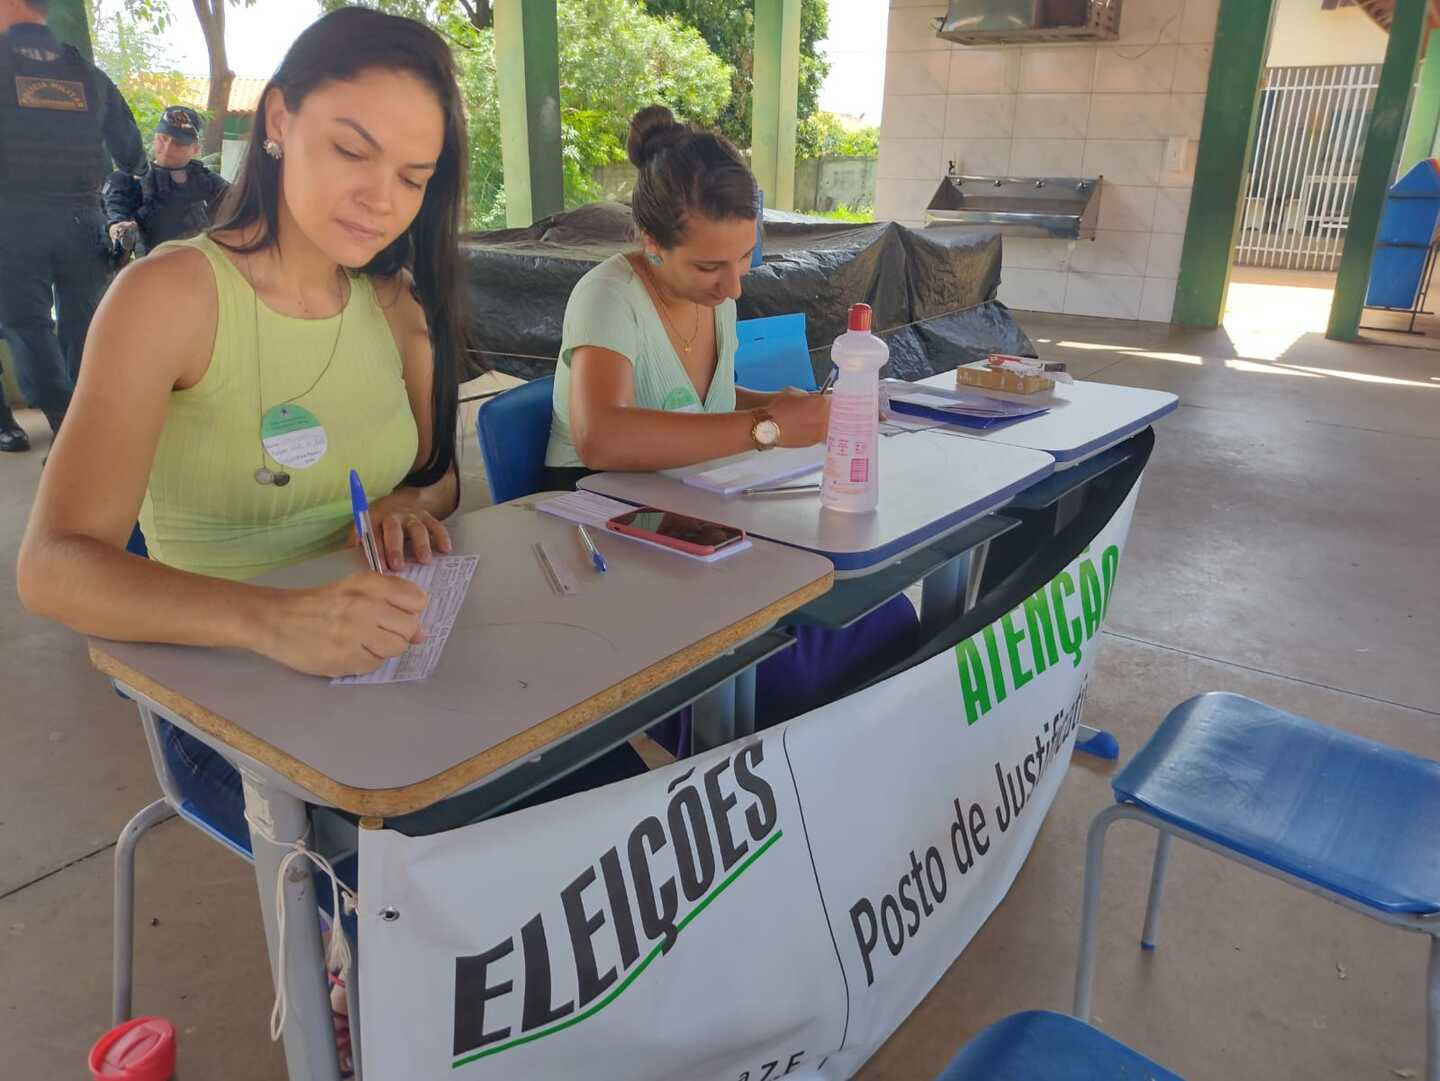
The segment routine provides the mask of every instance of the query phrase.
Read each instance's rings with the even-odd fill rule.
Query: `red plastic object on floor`
[[[176,1031],[170,1021],[157,1017],[144,1017],[134,1019],[109,1031],[100,1038],[91,1050],[88,1062],[93,1081],[173,1081],[177,1054]]]

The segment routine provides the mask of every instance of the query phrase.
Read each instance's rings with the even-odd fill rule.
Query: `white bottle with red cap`
[[[878,505],[879,373],[888,360],[888,346],[871,332],[872,311],[868,304],[854,304],[849,311],[848,331],[837,338],[832,348],[832,360],[840,372],[834,386],[827,436],[827,451],[820,496],[823,507],[846,512],[869,512]]]

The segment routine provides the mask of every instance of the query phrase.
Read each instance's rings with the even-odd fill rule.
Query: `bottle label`
[[[878,434],[878,402],[876,393],[837,393],[833,396],[827,438],[827,455],[822,487],[833,493],[855,494],[864,490],[871,481],[874,442]]]

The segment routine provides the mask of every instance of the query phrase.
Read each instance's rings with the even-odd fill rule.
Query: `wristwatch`
[[[755,422],[751,429],[751,436],[756,448],[761,451],[772,449],[777,445],[780,434],[780,428],[778,423],[769,412],[763,409],[756,409],[751,411]]]

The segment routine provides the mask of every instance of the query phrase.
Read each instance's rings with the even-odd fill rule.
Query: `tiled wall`
[[[932,0],[891,0],[876,204],[876,217],[917,225],[950,160],[968,175],[1105,176],[1096,240],[1075,242],[1005,237],[1001,300],[1015,308],[1168,322],[1171,314],[1193,178],[1219,0],[1125,0],[1118,43],[965,48],[936,37],[933,22],[947,7]],[[1166,166],[1167,141],[1175,136],[1186,140],[1179,169]]]

